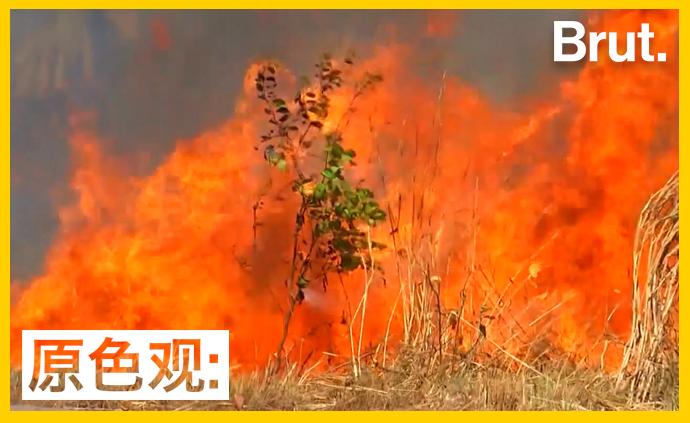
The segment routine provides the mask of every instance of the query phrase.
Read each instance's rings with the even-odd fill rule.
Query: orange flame
[[[503,329],[517,323],[525,336],[546,335],[558,349],[587,358],[601,355],[601,340],[610,335],[626,337],[630,319],[630,258],[637,215],[648,195],[676,169],[678,158],[677,119],[677,12],[617,12],[604,15],[596,25],[608,31],[633,31],[647,21],[657,33],[653,46],[668,53],[667,63],[591,63],[545,98],[531,99],[517,113],[500,109],[459,78],[449,76],[434,84],[412,75],[405,65],[414,52],[401,45],[379,49],[361,68],[381,70],[386,80],[362,100],[344,130],[344,140],[358,151],[356,175],[376,185],[377,197],[395,212],[400,202],[399,240],[429,235],[445,310],[460,308],[462,286],[470,286],[470,297],[478,300],[465,309],[477,315],[482,298],[492,297],[494,308],[510,307],[513,313],[492,321],[488,337],[506,345],[519,342]],[[62,231],[49,253],[44,274],[20,288],[11,311],[12,363],[19,365],[21,329],[230,329],[232,360],[248,367],[264,365],[277,346],[288,292],[284,286],[295,205],[290,193],[281,198],[281,188],[290,182],[283,175],[268,170],[254,146],[261,132],[263,115],[252,90],[253,65],[233,117],[224,124],[180,144],[152,174],[143,178],[126,177],[122,166],[101,151],[99,137],[90,128],[90,116],[74,115],[71,139],[75,165],[71,184],[79,199],[75,205],[60,210]],[[341,283],[310,287],[289,331],[293,354],[303,360],[312,352],[349,354],[348,327],[341,322],[363,291],[363,275],[351,274]],[[367,345],[382,342],[391,318],[391,335],[400,339],[402,327],[395,258],[387,226],[374,234],[390,246],[382,258],[387,284],[376,282],[371,289],[364,338]],[[332,98],[335,117],[345,112],[352,93],[344,89]],[[605,357],[608,366],[620,359],[615,350]]]

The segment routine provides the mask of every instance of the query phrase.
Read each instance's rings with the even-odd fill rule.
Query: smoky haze
[[[575,72],[580,65],[552,63],[552,26],[554,20],[584,20],[582,11],[477,11],[455,12],[398,11],[19,11],[11,13],[11,280],[22,281],[42,273],[45,254],[57,232],[57,207],[69,200],[69,154],[67,123],[71,110],[92,110],[99,114],[99,133],[109,142],[104,150],[131,158],[134,172],[148,173],[178,142],[224,121],[232,114],[233,104],[240,91],[246,66],[259,59],[272,58],[282,61],[297,72],[309,73],[311,64],[324,52],[339,53],[353,47],[358,55],[366,58],[369,48],[390,43],[405,43],[422,52],[411,66],[430,81],[439,80],[443,71],[461,77],[502,107],[514,107],[520,98],[551,89],[565,73]]]

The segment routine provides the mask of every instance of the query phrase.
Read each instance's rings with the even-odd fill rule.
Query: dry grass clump
[[[230,401],[90,401],[68,402],[23,402],[19,400],[19,383],[15,384],[12,393],[13,408],[25,409],[29,407],[92,410],[366,410],[630,410],[670,410],[678,408],[677,390],[667,389],[666,396],[632,405],[628,403],[626,391],[617,389],[615,376],[593,369],[577,366],[567,359],[542,362],[537,372],[523,367],[516,371],[507,360],[499,357],[481,363],[471,362],[457,366],[434,367],[431,371],[427,365],[433,357],[409,350],[398,352],[387,369],[372,365],[362,366],[356,379],[351,373],[334,371],[305,376],[293,371],[280,375],[258,372],[232,378]]]
[[[633,311],[631,335],[627,343],[619,377],[619,385],[627,384],[630,392],[629,399],[631,403],[647,400],[669,383],[678,385],[678,344],[679,230],[679,181],[677,171],[658,192],[653,194],[641,212],[637,228],[633,257]]]

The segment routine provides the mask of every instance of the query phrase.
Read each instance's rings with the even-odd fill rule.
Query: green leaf
[[[379,221],[384,219],[386,215],[384,211],[380,209],[376,209],[371,213],[370,217],[375,220]]]
[[[323,198],[326,192],[326,187],[323,183],[319,183],[315,186],[313,194],[314,198],[319,199],[319,200]]]
[[[360,195],[360,197],[364,199],[373,198],[373,193],[371,190],[364,188],[360,188],[356,191],[358,191],[358,195]]]
[[[287,167],[287,163],[285,159],[279,159],[276,164],[276,167],[281,171],[285,171]]]
[[[346,163],[348,163],[352,161],[356,155],[355,151],[351,149],[350,150],[346,150],[342,153],[341,158],[342,161]]]
[[[341,260],[340,265],[343,271],[351,271],[357,269],[360,265],[361,264],[359,260],[354,256],[350,254],[346,254],[342,256],[341,255]]]
[[[315,231],[317,236],[319,236],[327,232],[329,223],[330,222],[322,220],[317,223],[317,225]]]
[[[333,243],[333,247],[341,251],[346,251],[351,249],[351,247],[350,243],[346,240],[338,237],[339,238],[334,238],[332,242]]]

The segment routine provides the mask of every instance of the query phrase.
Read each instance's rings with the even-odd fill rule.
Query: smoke
[[[57,207],[71,199],[68,184],[70,162],[67,138],[68,117],[72,110],[95,110],[99,113],[98,130],[107,141],[106,149],[111,153],[129,156],[130,173],[146,174],[180,141],[224,121],[232,112],[235,97],[240,93],[244,71],[250,63],[259,58],[277,58],[291,68],[309,72],[311,63],[323,52],[340,53],[351,47],[365,58],[373,47],[401,42],[414,47],[419,54],[409,63],[417,75],[437,84],[443,71],[459,76],[508,109],[522,103],[516,100],[531,92],[553,88],[562,72],[576,72],[579,66],[559,67],[551,63],[551,22],[555,19],[581,18],[581,11],[468,11],[464,12],[388,11],[19,11],[11,13],[11,165],[11,280],[24,280],[41,273],[44,256],[57,230]]]

